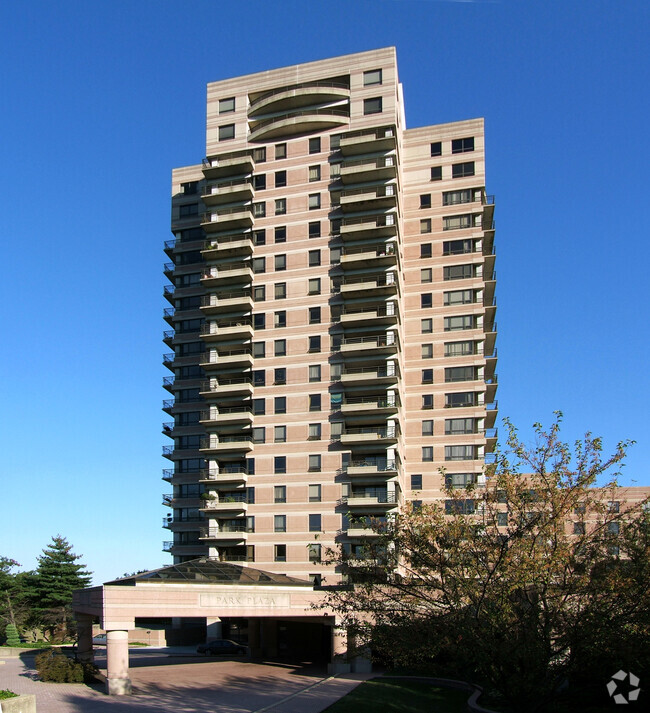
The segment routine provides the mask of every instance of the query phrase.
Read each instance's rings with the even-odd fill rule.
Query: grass
[[[395,679],[374,679],[361,684],[350,693],[326,709],[325,713],[377,713],[378,709],[382,713],[436,713],[464,713],[467,709],[468,692],[453,689],[436,687],[426,683]]]

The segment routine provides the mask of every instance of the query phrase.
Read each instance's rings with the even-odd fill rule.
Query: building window
[[[445,446],[445,461],[453,461],[474,460],[476,457],[476,447],[473,445],[459,445],[455,446]]]
[[[257,230],[253,232],[253,241],[254,245],[266,245],[266,233],[265,229],[260,229],[262,230]]]
[[[286,327],[286,311],[282,310],[283,311],[276,311],[274,314],[274,328],[282,328]]]
[[[253,356],[257,358],[265,358],[265,342],[253,342]]]
[[[573,534],[576,535],[585,535],[585,523],[583,522],[574,522],[573,525]]]
[[[445,420],[445,435],[455,435],[472,434],[477,433],[477,422],[475,418],[453,418]]]
[[[431,308],[432,306],[432,293],[423,293],[420,295],[421,299],[421,308]]]
[[[252,372],[253,378],[253,382],[254,386],[259,387],[265,386],[265,370],[255,370]]]
[[[266,162],[266,147],[260,147],[253,149],[253,160],[257,163]]]
[[[423,209],[427,208],[431,208],[432,203],[431,202],[431,194],[421,194],[420,197],[420,208]]]
[[[459,240],[443,241],[443,255],[469,254],[475,251],[474,246],[474,241],[470,239],[457,239]]]
[[[423,369],[421,373],[421,383],[426,384],[433,383],[434,379],[433,378],[433,369]]]
[[[321,250],[310,250],[308,254],[308,263],[310,267],[319,266],[321,265]]]
[[[265,415],[265,399],[262,398],[252,399],[252,408],[253,414],[258,415]]]
[[[286,242],[286,238],[287,232],[286,226],[277,226],[274,230],[274,242],[277,244]]]
[[[321,472],[321,454],[315,454],[313,455],[309,455],[309,461],[308,470],[311,472]]]
[[[179,205],[179,218],[186,218],[198,215],[198,204],[194,203],[190,203],[186,204]]]
[[[466,137],[452,140],[452,154],[456,154],[468,152],[471,152],[475,150],[474,141],[474,137]]]
[[[464,500],[445,500],[445,512],[447,515],[458,514],[473,514],[475,511],[475,501],[470,499]]]
[[[376,69],[363,72],[363,82],[364,86],[378,85],[382,85],[382,69]]]
[[[339,178],[341,174],[341,162],[334,162],[330,164],[330,179],[334,180]]]
[[[309,425],[308,434],[308,440],[320,440],[321,438],[322,428],[320,423],[313,423]]]
[[[278,340],[275,340],[274,345],[274,356],[278,357],[281,356],[286,356],[286,340],[282,339]]]
[[[221,125],[218,130],[218,140],[223,141],[230,140],[235,138],[235,124]]]
[[[265,301],[265,285],[264,285],[254,287],[253,296],[255,301]]]
[[[252,430],[252,439],[253,443],[265,443],[265,427],[254,427]]]
[[[461,366],[459,367],[451,367],[445,369],[445,382],[450,383],[464,381],[472,381],[477,379],[477,368],[473,366]]]
[[[253,185],[256,190],[262,190],[266,189],[266,174],[258,174],[253,177]]]
[[[337,150],[340,148],[340,144],[341,136],[337,134],[335,134],[330,136],[330,150],[333,151]]]
[[[252,263],[252,268],[253,272],[257,274],[265,272],[265,257],[256,257],[258,258],[253,258]]]
[[[282,443],[286,442],[286,426],[282,425],[283,426],[274,426],[274,442],[278,443]]]
[[[424,219],[420,220],[420,233],[422,234],[431,233],[432,229],[432,223],[431,219],[427,218],[428,219]]]
[[[315,336],[309,336],[309,353],[317,353],[321,351],[321,338],[320,334]]]
[[[308,518],[309,528],[310,532],[322,532],[321,514],[309,514]]]
[[[286,214],[286,198],[275,199],[275,215],[281,215]]]
[[[274,295],[275,299],[286,299],[286,285],[285,281],[280,283],[275,283],[274,288]]]
[[[321,411],[321,394],[309,394],[309,411]]]
[[[220,114],[224,113],[235,112],[235,97],[230,98],[220,99],[219,102],[219,112]]]
[[[287,556],[287,548],[285,544],[275,544],[274,547],[274,560],[277,562],[286,562]]]
[[[508,513],[506,512],[498,512],[497,515],[497,526],[502,527],[506,527],[508,524]]]
[[[474,162],[464,162],[466,163],[452,164],[452,178],[458,178],[474,176],[475,174],[475,166]]]
[[[479,217],[478,215],[468,214],[461,214],[459,215],[443,217],[443,231],[463,229],[474,227],[476,227]]]
[[[470,203],[480,196],[480,190],[465,189],[463,190],[443,192],[443,206],[463,204]]]
[[[286,384],[286,368],[276,368],[274,371],[274,385],[282,385]]]
[[[422,436],[433,436],[434,430],[434,420],[423,420],[421,424],[421,432]]]
[[[445,393],[445,408],[460,408],[474,406],[478,404],[477,394],[474,392],[459,392],[455,393]]]
[[[436,167],[431,167],[431,175],[430,180],[433,181],[437,181],[442,180],[442,166],[434,166]]]
[[[320,153],[321,149],[321,141],[320,137],[314,137],[309,139],[309,154]]]
[[[286,503],[286,486],[282,485],[280,486],[274,486],[274,503]]]
[[[475,276],[474,273],[474,266],[470,264],[447,266],[443,268],[443,280],[447,281],[463,279],[469,279]]]
[[[433,395],[431,394],[423,394],[422,397],[422,404],[421,408],[424,410],[428,410],[433,409],[434,404]]]
[[[321,561],[321,545],[319,544],[310,543],[308,546],[308,557],[309,561],[313,563],[317,563]]]
[[[319,193],[310,194],[308,199],[309,205],[309,210],[318,209],[321,207],[321,197]]]
[[[275,255],[274,260],[274,267],[275,271],[281,271],[286,270],[286,254],[282,254],[278,255]]]
[[[456,331],[474,329],[476,326],[474,315],[464,315],[460,316],[444,317],[444,331]]]
[[[430,268],[423,268],[425,269],[421,269],[421,283],[431,283],[432,281],[432,269]]]
[[[308,233],[309,238],[314,238],[321,237],[321,226],[320,221],[309,222]]]
[[[274,397],[274,414],[286,414],[286,396]]]
[[[274,532],[286,532],[286,515],[274,515]],[[277,561],[277,556],[276,559]]]
[[[420,245],[420,258],[432,258],[432,243],[424,243]]]
[[[421,359],[428,359],[433,358],[433,344],[431,343],[421,344]]]
[[[411,490],[422,490],[422,474],[412,474],[411,477]]]
[[[266,206],[265,202],[257,202],[253,204],[253,213],[254,217],[265,217],[266,213]]]
[[[368,115],[380,113],[382,112],[382,97],[375,97],[373,98],[364,99],[364,115]]]
[[[466,290],[446,291],[443,295],[443,305],[448,306],[462,304],[469,304],[475,302],[475,294],[473,290],[468,289]]]
[[[421,320],[421,333],[426,334],[433,332],[433,318],[426,318]]]
[[[309,498],[309,502],[321,502],[321,484],[311,484],[308,486]]]
[[[421,461],[426,462],[433,462],[433,447],[431,446],[422,447]]]
[[[274,474],[286,474],[286,456],[274,456]]]
[[[195,195],[198,191],[198,181],[192,181],[190,182],[181,183],[181,187],[183,195]]]
[[[430,145],[431,152],[430,153],[431,157],[437,157],[442,155],[442,144],[439,140],[438,142],[432,142]]]
[[[610,513],[619,513],[620,511],[620,502],[618,501],[609,501],[608,504],[607,508]]]
[[[321,382],[321,365],[309,365],[309,382]]]
[[[276,188],[285,187],[287,184],[287,173],[284,169],[280,171],[275,171],[274,184]]]
[[[287,144],[285,143],[275,144],[275,160],[285,159],[287,156]]]
[[[321,169],[320,165],[315,165],[313,166],[309,166],[308,174],[308,178],[309,182],[318,181],[321,179]]]

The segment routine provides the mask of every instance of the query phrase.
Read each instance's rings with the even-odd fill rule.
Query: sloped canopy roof
[[[133,586],[138,582],[147,582],[158,583],[171,582],[178,583],[252,585],[303,586],[312,587],[312,582],[295,578],[282,574],[268,572],[249,567],[227,563],[204,557],[141,573],[128,577],[107,582],[108,585],[120,585]]]

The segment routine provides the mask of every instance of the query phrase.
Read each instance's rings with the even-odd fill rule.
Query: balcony
[[[253,418],[252,406],[248,404],[238,406],[214,408],[210,410],[201,412],[200,417],[200,423],[206,426],[214,427],[222,425],[228,425],[241,424],[247,426],[252,426]]]
[[[367,186],[356,188],[347,189],[340,192],[339,197],[339,203],[344,213],[349,212],[353,212],[393,208],[397,206],[397,192],[395,184],[390,183],[373,186]]]
[[[366,158],[355,160],[344,161],[341,165],[341,179],[344,184],[386,180],[396,178],[397,174],[397,158],[394,154],[375,158]]]
[[[332,289],[334,293],[339,292],[345,297],[368,297],[373,298],[380,295],[384,295],[393,296],[399,293],[399,287],[396,272],[388,272],[371,275],[357,275],[345,277],[333,284]]]
[[[215,232],[251,228],[253,224],[252,204],[238,205],[213,212],[207,212],[203,214],[201,225],[205,232]]]
[[[214,206],[226,203],[245,202],[254,200],[254,190],[249,178],[240,178],[221,182],[214,184],[209,184],[205,186],[201,198],[203,202],[206,206]]]
[[[372,269],[377,267],[392,266],[396,265],[398,261],[395,243],[381,243],[383,244],[358,246],[352,247],[344,246],[342,252],[340,263],[343,268],[349,267],[355,269],[365,268]]]
[[[237,396],[244,398],[252,396],[253,392],[253,384],[251,377],[242,376],[240,377],[225,377],[217,379],[213,379],[207,382],[203,382],[200,388],[201,395],[209,401],[211,397],[222,396],[226,397]]]
[[[349,497],[343,499],[346,504],[351,508],[361,508],[370,507],[377,508],[381,506],[386,509],[398,507],[400,498],[396,491],[391,491],[367,489],[360,491],[353,491]]]
[[[230,496],[222,496],[218,499],[210,500],[205,500],[200,509],[206,513],[206,517],[212,518],[218,513],[233,513],[233,518],[236,513],[246,514],[249,502],[245,493],[238,493]]]
[[[207,454],[216,453],[214,454],[238,451],[243,451],[247,452],[253,450],[252,432],[247,434],[227,435],[221,435],[213,434],[202,439],[201,442],[200,450]]]
[[[243,525],[239,526],[218,527],[217,525],[200,528],[199,540],[208,540],[217,542],[222,541],[231,544],[237,542],[244,542],[248,539],[248,534],[254,530]]]
[[[350,88],[348,83],[325,81],[315,81],[291,85],[271,90],[251,99],[248,112],[249,119],[264,113],[277,112],[285,112],[311,106],[349,99],[350,93]]]
[[[389,426],[371,426],[355,428],[347,428],[340,434],[340,443],[354,445],[372,445],[372,446],[393,444],[397,442],[399,434],[399,427],[395,425]]]
[[[218,268],[214,266],[208,268],[201,274],[201,282],[206,287],[212,287],[231,283],[252,282],[253,276],[252,265],[248,262],[235,262],[222,264]]]
[[[365,324],[371,323],[396,324],[400,322],[399,313],[396,304],[392,302],[388,302],[366,307],[360,307],[352,305],[348,306],[343,306],[338,321],[343,325],[360,323]]]
[[[171,325],[173,325],[173,322],[175,314],[175,309],[173,308],[165,308],[163,312],[163,317],[166,322]]]
[[[334,344],[342,354],[382,354],[397,354],[400,349],[399,339],[396,333],[392,333],[361,337],[354,337],[344,338]]]
[[[250,319],[240,319],[221,322],[216,322],[212,321],[202,325],[200,333],[202,338],[206,341],[212,342],[222,340],[239,340],[244,341],[252,339],[253,335],[253,326]]]
[[[212,350],[201,355],[201,360],[200,364],[205,370],[225,367],[252,368],[254,361],[251,348],[245,348],[226,349],[219,351]]]
[[[400,373],[398,365],[392,363],[387,365],[367,367],[347,367],[342,370],[339,380],[344,384],[350,384],[354,385],[361,384],[371,384],[378,383],[393,384],[397,383],[400,378]]]
[[[373,457],[364,459],[351,461],[346,468],[346,474],[349,476],[361,476],[381,474],[390,477],[395,477],[398,472],[398,466],[396,460],[389,460],[379,457]]]
[[[396,396],[371,396],[349,397],[345,398],[341,405],[341,411],[343,414],[356,415],[361,415],[381,413],[396,413],[400,405],[399,398]]]
[[[361,130],[347,133],[341,137],[340,144],[341,153],[345,156],[349,156],[384,151],[394,150],[396,147],[396,139],[394,127],[381,127],[383,128]]]
[[[250,126],[249,141],[267,140],[273,138],[299,134],[309,132],[320,131],[349,125],[349,108],[342,109],[324,108],[310,108],[300,111],[295,111],[278,115],[260,121],[250,120]]]
[[[200,542],[192,543],[175,543],[171,541],[163,541],[162,546],[162,550],[165,552],[181,555],[195,555],[198,557],[205,554],[204,547]]]
[[[203,295],[201,302],[201,311],[208,315],[224,312],[243,311],[252,311],[253,307],[252,291],[248,288],[243,288],[215,294]]]
[[[384,214],[358,217],[354,218],[344,218],[341,223],[340,230],[340,235],[343,240],[359,240],[367,238],[382,238],[393,237],[397,235],[397,217],[395,213],[386,213]]]
[[[231,484],[246,485],[248,478],[248,471],[245,466],[233,465],[224,465],[218,471],[206,470],[201,474],[199,482],[205,485],[218,486],[222,484],[233,485]]]
[[[217,260],[238,255],[250,256],[253,251],[252,235],[245,233],[238,233],[233,235],[221,236],[217,239],[206,241],[202,250],[202,254],[207,261]]]
[[[246,151],[239,151],[222,154],[204,159],[203,164],[203,173],[206,179],[213,179],[222,178],[229,176],[247,174],[253,172],[255,165],[251,154]]]

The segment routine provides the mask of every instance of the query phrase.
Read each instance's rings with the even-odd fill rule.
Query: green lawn
[[[465,713],[469,692],[435,687],[427,683],[395,679],[375,679],[363,683],[346,696],[326,709],[325,713],[384,713]]]

